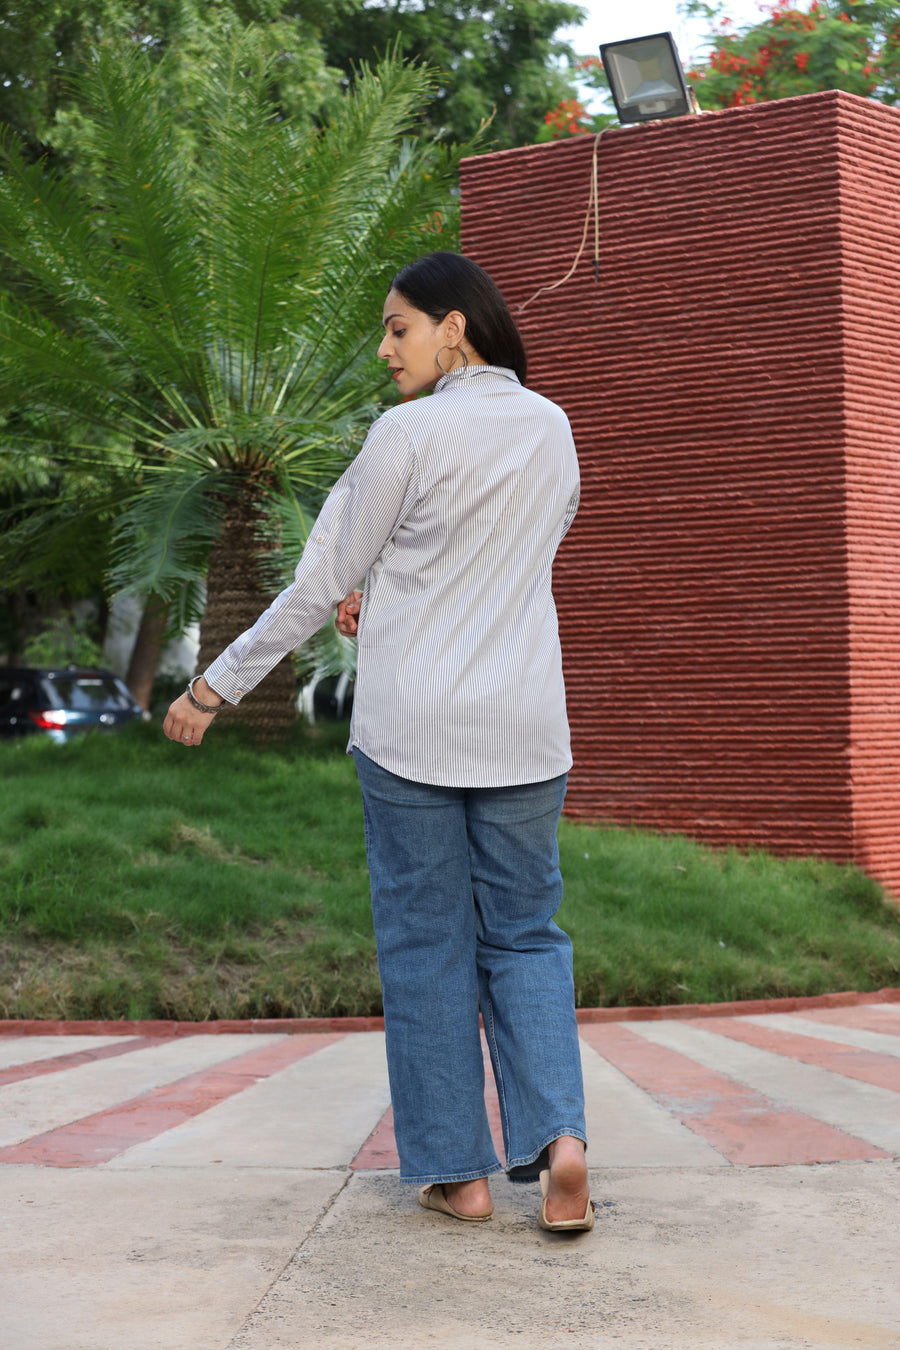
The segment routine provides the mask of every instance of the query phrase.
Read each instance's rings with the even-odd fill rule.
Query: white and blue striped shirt
[[[235,704],[289,651],[302,644],[327,621],[339,600],[366,578],[358,626],[358,667],[350,743],[388,771],[418,782],[447,786],[492,787],[542,781],[569,770],[571,759],[557,620],[551,587],[553,557],[578,508],[577,457],[567,418],[558,406],[522,387],[512,370],[472,365],[439,380],[432,395],[391,408],[376,421],[356,459],[333,488],[313,528],[291,585],[204,673],[211,688]]]

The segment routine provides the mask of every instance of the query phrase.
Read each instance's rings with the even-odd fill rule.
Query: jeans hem
[[[521,1159],[514,1159],[507,1163],[506,1169],[508,1180],[515,1184],[530,1184],[539,1180],[540,1172],[549,1168],[549,1145],[557,1139],[567,1136],[578,1138],[586,1147],[587,1143],[584,1132],[580,1128],[570,1127],[562,1127],[548,1137],[540,1147],[528,1157]]]
[[[502,1164],[497,1161],[478,1170],[456,1173],[445,1173],[412,1177],[401,1175],[400,1180],[402,1184],[422,1186],[429,1185],[452,1184],[476,1180],[503,1170]]]

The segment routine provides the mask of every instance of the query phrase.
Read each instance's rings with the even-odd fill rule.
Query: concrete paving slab
[[[49,1036],[7,1037],[0,1038],[0,1069],[85,1051],[93,1051],[106,1046],[135,1041],[136,1037],[75,1035],[63,1037],[53,1035]]]
[[[64,1171],[15,1166],[0,1169],[0,1344],[4,1350],[223,1350],[346,1182],[347,1172],[289,1173],[274,1170],[186,1169],[110,1173],[100,1169]]]
[[[104,1166],[127,1169],[153,1165],[180,1166],[274,1167],[305,1170],[345,1167],[364,1142],[390,1104],[383,1032],[348,1036],[167,1132],[125,1151]]]
[[[895,1261],[896,1207],[900,1200],[900,1175],[894,1162],[780,1169],[619,1169],[591,1177],[600,1206],[596,1230],[576,1237],[543,1233],[535,1226],[536,1188],[494,1182],[495,1216],[488,1225],[465,1225],[422,1210],[392,1176],[356,1175],[232,1341],[228,1350],[349,1350],[506,1350],[759,1350],[896,1349],[900,1310]]]
[[[885,1033],[850,1027],[843,1027],[836,1024],[825,1024],[794,1014],[765,1014],[760,1016],[753,1015],[734,1020],[741,1022],[747,1022],[763,1027],[768,1027],[869,1050],[879,1053],[900,1057],[900,1038]]]

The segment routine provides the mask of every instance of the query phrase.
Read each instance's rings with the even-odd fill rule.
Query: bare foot
[[[473,1216],[482,1216],[491,1214],[494,1210],[486,1177],[470,1181],[455,1183],[444,1183],[444,1195],[449,1205],[460,1213]]]
[[[590,1196],[584,1143],[574,1136],[564,1136],[549,1144],[550,1184],[546,1200],[545,1213],[547,1220],[553,1222],[582,1219],[587,1209]]]

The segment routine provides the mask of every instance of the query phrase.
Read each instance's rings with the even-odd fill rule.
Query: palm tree
[[[182,136],[159,71],[135,45],[101,49],[82,78],[94,172],[76,184],[28,162],[10,133],[0,141],[0,249],[17,284],[0,298],[0,409],[30,406],[32,437],[5,449],[9,457],[39,450],[107,489],[94,494],[95,509],[115,516],[110,585],[174,608],[184,622],[199,609],[203,577],[208,577],[201,627],[200,668],[258,616],[282,582],[285,548],[301,547],[322,496],[356,450],[387,386],[374,358],[379,311],[391,276],[401,263],[446,242],[454,218],[451,185],[460,151],[403,137],[430,95],[428,73],[391,55],[373,69],[363,67],[322,128],[281,119],[270,101],[272,72],[251,29],[225,44],[198,91],[195,137]],[[294,674],[288,661],[242,704],[241,718],[271,736],[293,720]],[[14,529],[4,545],[10,558],[18,545]],[[71,511],[60,501],[61,518],[71,526]]]

